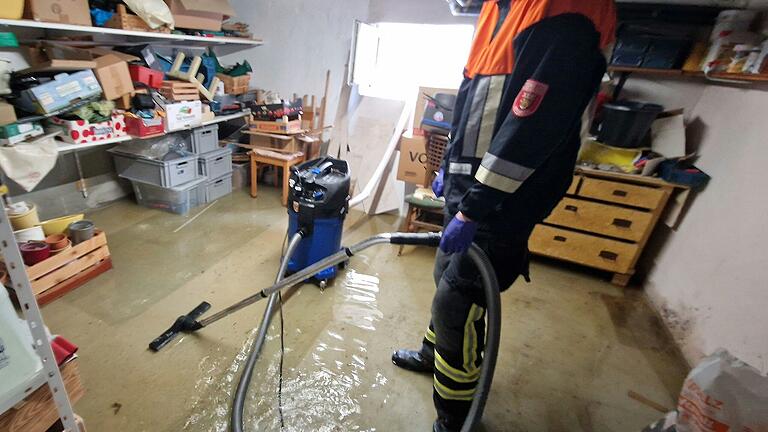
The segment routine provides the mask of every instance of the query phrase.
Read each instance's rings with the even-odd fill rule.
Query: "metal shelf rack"
[[[76,422],[76,418],[51,346],[48,337],[41,312],[34,295],[20,252],[18,248],[8,216],[4,209],[0,213],[0,251],[3,255],[13,288],[19,301],[25,319],[33,337],[35,351],[40,356],[43,367],[35,388],[47,383],[58,411],[65,432],[78,432],[79,428]],[[11,396],[8,405],[16,405],[29,395],[30,391]],[[9,408],[0,406],[0,414]],[[5,191],[0,189],[0,194],[4,195]],[[0,187],[5,190],[5,185]]]

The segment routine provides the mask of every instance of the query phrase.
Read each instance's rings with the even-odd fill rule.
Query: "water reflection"
[[[369,419],[379,417],[371,411],[366,417],[365,409],[377,410],[388,402],[387,378],[380,371],[368,370],[366,366],[368,351],[367,334],[376,330],[376,325],[384,316],[378,308],[379,277],[350,270],[341,275],[335,285],[315,300],[321,302],[332,302],[332,314],[310,347],[292,345],[292,340],[303,335],[301,328],[303,323],[295,318],[286,322],[286,347],[282,394],[284,426],[281,430],[277,401],[279,354],[279,327],[272,324],[264,351],[254,373],[245,407],[246,431],[317,431],[321,432],[362,431],[372,432],[378,430],[368,425]],[[216,351],[199,362],[201,380],[196,384],[197,398],[191,402],[193,415],[188,418],[183,431],[228,432],[232,396],[243,365],[256,334],[254,329],[234,359],[228,359]],[[286,309],[297,306],[288,302]],[[272,323],[280,325],[276,316]],[[304,289],[315,289],[307,285]]]

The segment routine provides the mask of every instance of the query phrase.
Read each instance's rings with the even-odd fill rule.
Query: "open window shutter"
[[[379,32],[376,26],[358,21],[355,21],[355,25],[350,56],[350,63],[348,81],[348,85],[370,86],[373,82],[377,62],[380,37]]]

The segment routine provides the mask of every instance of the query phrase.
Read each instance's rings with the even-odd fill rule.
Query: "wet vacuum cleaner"
[[[182,332],[195,332],[263,299],[269,298],[256,338],[247,357],[233,400],[230,423],[231,432],[242,432],[244,428],[244,405],[251,377],[266,338],[272,316],[281,303],[280,296],[281,290],[312,280],[317,281],[322,287],[337,275],[338,267],[345,264],[355,255],[372,246],[381,244],[439,246],[441,233],[382,233],[347,247],[341,245],[343,223],[349,208],[349,169],[346,162],[329,157],[301,164],[293,169],[289,181],[290,191],[288,240],[275,283],[210,316],[201,318],[212,306],[204,301],[186,315],[179,316],[171,327],[149,344],[149,350],[159,351]],[[470,410],[461,432],[469,432],[479,423],[489,393],[497,358],[501,327],[499,286],[493,268],[484,252],[474,243],[467,253],[479,271],[487,306],[486,348],[479,380]]]
[[[287,273],[293,274],[341,250],[341,241],[344,221],[349,209],[350,178],[348,165],[346,161],[327,157],[303,163],[293,168],[289,181],[289,204],[288,213],[289,217],[288,238],[301,231],[304,237],[288,262]],[[329,281],[336,277],[338,270],[336,265],[322,270],[310,279],[324,289]]]

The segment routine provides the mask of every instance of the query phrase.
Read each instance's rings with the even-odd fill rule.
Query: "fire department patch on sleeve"
[[[515,115],[519,117],[526,117],[535,113],[539,107],[549,87],[548,85],[534,80],[528,79],[515,99],[512,110]]]

